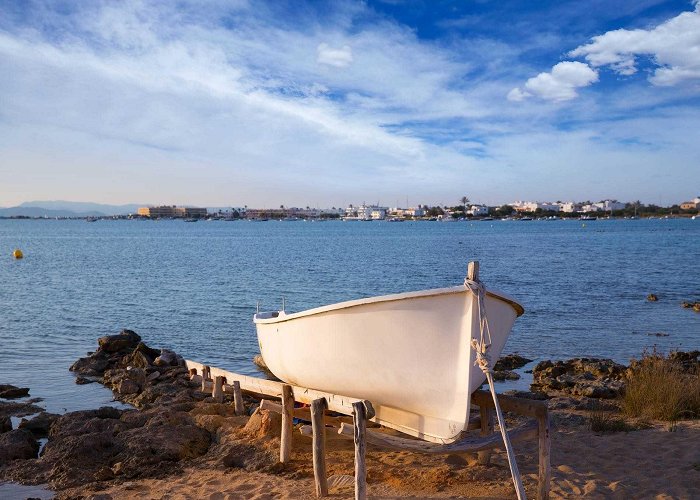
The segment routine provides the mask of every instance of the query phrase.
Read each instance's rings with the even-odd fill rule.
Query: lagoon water
[[[172,348],[185,357],[247,374],[258,374],[251,360],[258,350],[252,318],[259,300],[262,309],[278,309],[285,297],[288,312],[340,301],[381,294],[461,284],[469,260],[481,261],[481,276],[488,286],[508,293],[522,303],[527,311],[517,322],[505,349],[538,360],[586,356],[609,357],[623,363],[655,346],[662,351],[700,349],[700,314],[679,307],[682,300],[700,300],[699,220],[651,220],[546,221],[418,222],[252,222],[112,221],[0,220],[0,382],[31,387],[31,395],[43,397],[46,409],[58,412],[99,406],[111,401],[111,392],[96,384],[77,386],[68,368],[75,359],[96,348],[96,338],[128,328],[137,331],[149,346]],[[15,261],[11,255],[13,248],[21,248],[26,258]],[[658,294],[659,302],[645,301],[648,293]]]

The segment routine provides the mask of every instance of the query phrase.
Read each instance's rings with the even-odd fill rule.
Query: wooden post
[[[208,386],[207,382],[210,382],[211,378],[210,377],[210,367],[208,366],[204,366],[202,370],[202,382],[201,391],[203,392],[207,392]]]
[[[479,262],[477,261],[473,261],[468,263],[468,271],[467,275],[468,279],[472,280],[473,281],[478,281],[479,279]]]
[[[280,447],[280,462],[287,463],[290,461],[292,445],[293,419],[294,403],[294,397],[292,387],[285,383],[282,388],[282,405],[283,409],[282,416],[281,442]]]
[[[548,500],[550,487],[551,475],[550,446],[551,447],[549,411],[545,411],[543,416],[538,417],[538,443],[539,457],[538,492],[537,496],[538,500]]]
[[[327,479],[325,445],[326,438],[325,434],[324,411],[327,407],[327,403],[325,398],[319,398],[311,402],[311,420],[313,433],[312,435],[313,443],[312,450],[314,475],[317,497],[324,497],[328,496],[328,486]]]
[[[494,431],[494,410],[483,405],[480,409],[480,419],[481,435],[486,436],[491,435]],[[478,463],[481,465],[489,465],[492,452],[490,449],[485,451],[478,452]]]
[[[240,384],[237,380],[233,382],[233,387],[234,409],[236,415],[244,415],[245,411]]]
[[[356,402],[352,404],[353,408],[354,430],[355,458],[355,500],[366,500],[366,467],[365,462],[366,440],[366,411],[363,402]]]
[[[223,403],[224,396],[223,392],[223,388],[225,377],[221,376],[216,376],[215,379],[212,394],[213,399],[218,403]]]

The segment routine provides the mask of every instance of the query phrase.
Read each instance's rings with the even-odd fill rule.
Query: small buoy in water
[[[21,250],[19,249],[15,249],[13,252],[13,257],[16,259],[21,259],[23,258],[23,254]]]
[[[582,227],[585,228],[586,226],[585,222],[584,224],[583,222]]]

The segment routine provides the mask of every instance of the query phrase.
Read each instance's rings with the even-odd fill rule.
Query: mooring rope
[[[463,283],[475,296],[478,308],[480,337],[478,341],[472,338],[471,345],[476,354],[476,363],[485,374],[488,381],[496,412],[501,434],[506,448],[509,465],[518,500],[525,500],[526,496],[512,446],[507,432],[504,420],[495,389],[490,357],[487,352],[491,344],[491,335],[485,308],[485,287],[479,279],[472,280],[467,277]]]

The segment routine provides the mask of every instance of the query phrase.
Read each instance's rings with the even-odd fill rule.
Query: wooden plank
[[[503,448],[504,444],[499,433],[494,433],[488,436],[469,436],[450,444],[443,445],[416,439],[409,439],[390,435],[376,431],[368,430],[366,434],[366,440],[369,444],[400,450],[404,450],[425,453],[477,452],[487,450]],[[508,432],[512,442],[534,439],[537,435],[537,423],[532,421]],[[353,435],[353,427],[347,424],[341,424],[338,434]]]
[[[494,434],[494,409],[485,406],[480,407],[480,415],[481,413],[480,422],[481,436],[485,437]],[[478,463],[482,465],[488,465],[490,462],[491,454],[491,450],[486,450],[478,452]]]
[[[328,406],[328,410],[349,415],[353,414],[352,404],[359,401],[363,402],[367,408],[368,419],[374,417],[374,410],[371,404],[364,400],[292,385],[295,400],[305,404],[310,404],[314,399],[325,398]],[[211,376],[220,375],[231,381],[238,380],[242,391],[258,395],[280,398],[282,394],[282,388],[285,383],[243,375],[210,366]],[[200,374],[204,365],[195,361],[187,360],[185,362],[188,369],[196,368]]]
[[[356,402],[352,404],[354,421],[353,433],[355,448],[355,500],[366,500],[366,466],[365,462],[366,444],[366,406],[361,402]]]
[[[499,394],[498,400],[502,410],[520,414],[525,416],[538,417],[544,416],[547,411],[547,401],[532,400]],[[479,390],[474,392],[471,397],[473,403],[481,407],[495,408],[491,394],[488,392]]]
[[[283,409],[282,416],[282,425],[280,449],[280,463],[288,463],[291,457],[293,424],[294,398],[292,387],[285,383],[282,388],[282,405]]]
[[[243,415],[245,412],[245,408],[242,396],[242,394],[239,380],[238,382],[236,379],[233,383],[234,408],[235,414],[238,415]]]
[[[326,445],[324,415],[324,411],[327,406],[325,399],[321,398],[311,402],[311,407],[312,437],[313,441],[312,450],[314,477],[317,497],[324,497],[328,496],[328,488],[325,451]]]
[[[550,451],[551,447],[550,422],[549,413],[546,411],[543,417],[538,418],[538,449],[539,453],[538,482],[538,492],[537,496],[538,500],[548,500],[551,480],[551,468]]]

